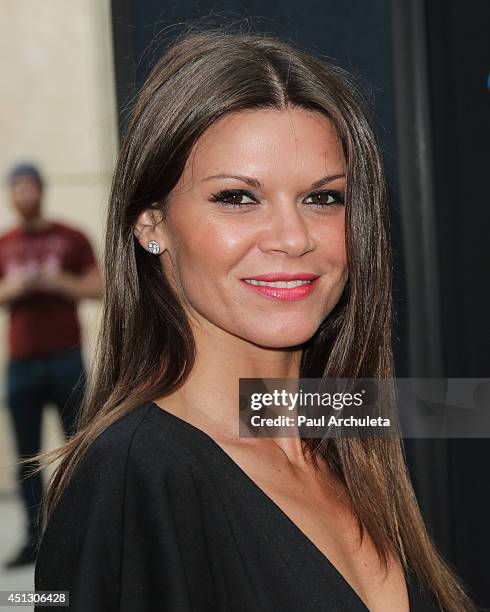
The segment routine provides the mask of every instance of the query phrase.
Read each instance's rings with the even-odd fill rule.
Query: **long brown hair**
[[[104,267],[105,291],[103,314],[92,373],[76,434],[61,447],[33,458],[48,463],[61,459],[51,479],[43,505],[43,528],[74,470],[92,441],[107,427],[140,404],[167,395],[184,383],[194,364],[195,350],[193,335],[182,306],[164,274],[159,259],[146,252],[132,235],[135,222],[142,209],[157,205],[165,213],[169,194],[181,175],[192,146],[212,123],[227,113],[250,109],[299,107],[324,113],[335,125],[347,159],[346,236],[349,276],[342,297],[311,339],[304,345],[299,376],[309,378],[393,378],[394,372],[391,339],[392,318],[390,229],[383,167],[370,113],[356,82],[342,68],[301,51],[275,37],[265,34],[207,29],[181,34],[154,66],[135,103],[122,144],[114,175],[107,220]],[[332,438],[321,441],[307,440],[310,450],[320,452],[347,488],[359,523],[368,531],[385,566],[393,550],[445,610],[457,612],[477,610],[451,570],[434,547],[425,528],[408,475],[401,439]]]

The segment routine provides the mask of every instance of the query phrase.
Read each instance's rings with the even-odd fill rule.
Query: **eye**
[[[256,205],[257,201],[254,195],[250,191],[239,189],[228,189],[212,194],[210,201],[222,203],[225,207],[234,208],[246,207],[252,205]]]
[[[312,204],[321,207],[326,207],[331,206],[335,204],[344,204],[344,200],[343,196],[340,192],[331,190],[323,190],[318,192],[310,194],[304,201],[308,204]]]

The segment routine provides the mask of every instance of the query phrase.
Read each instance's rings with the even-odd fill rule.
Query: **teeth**
[[[306,284],[308,284],[312,281],[308,280],[279,281],[270,282],[251,279],[244,279],[247,283],[258,286],[267,286],[279,288],[286,288],[290,289]]]

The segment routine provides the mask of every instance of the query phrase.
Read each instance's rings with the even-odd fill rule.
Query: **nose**
[[[315,245],[314,239],[311,235],[307,222],[294,202],[289,201],[280,203],[276,206],[271,206],[270,212],[265,222],[265,226],[260,236],[258,244],[259,248],[264,252],[269,252],[273,251],[282,252],[291,257],[298,257],[314,249]]]

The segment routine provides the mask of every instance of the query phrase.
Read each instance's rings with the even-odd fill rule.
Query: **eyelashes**
[[[212,194],[210,201],[213,202],[221,203],[230,208],[243,207],[247,205],[254,205],[258,203],[257,199],[253,193],[247,190],[239,189],[226,189]],[[240,202],[240,199],[245,197],[252,201],[249,202]]]
[[[211,195],[210,201],[222,204],[225,208],[241,208],[252,207],[259,204],[258,198],[250,191],[243,189],[225,189]],[[307,205],[323,208],[327,208],[337,204],[344,205],[344,196],[340,191],[332,190],[320,190],[310,194],[303,200],[314,200],[310,202],[306,202]],[[242,201],[245,197],[248,201]]]

